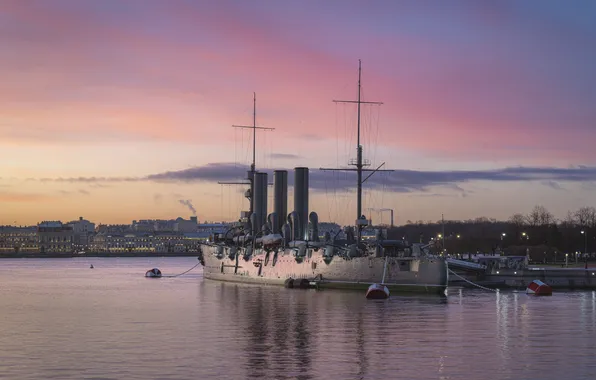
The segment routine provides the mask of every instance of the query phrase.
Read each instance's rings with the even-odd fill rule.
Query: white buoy
[[[157,268],[152,268],[154,269],[149,270],[145,273],[145,277],[154,277],[158,278],[163,276],[162,275],[161,271]]]

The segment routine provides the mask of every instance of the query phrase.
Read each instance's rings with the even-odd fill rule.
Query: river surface
[[[385,301],[367,301],[362,292],[299,290],[279,287],[229,284],[202,279],[200,267],[180,277],[155,279],[144,278],[145,271],[157,266],[166,275],[176,275],[197,264],[197,258],[86,258],[64,259],[0,259],[0,379],[226,379],[501,379],[596,379],[596,292],[559,292],[550,297],[533,297],[520,293],[451,289],[447,298],[423,296],[395,297]]]

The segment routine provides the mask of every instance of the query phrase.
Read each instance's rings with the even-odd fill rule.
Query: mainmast
[[[358,89],[357,112],[357,160],[356,164],[357,172],[357,221],[362,218],[362,170],[364,166],[362,155],[363,151],[362,147],[360,143],[360,133],[361,127],[360,123],[361,117],[361,66],[361,60],[359,60],[358,81]]]
[[[255,173],[257,172],[256,167],[256,133],[257,129],[262,130],[267,130],[271,131],[275,128],[257,127],[256,122],[256,92],[253,92],[253,126],[239,125],[232,125],[233,128],[249,129],[253,129],[253,150],[252,161],[250,169],[247,173],[247,178],[248,182],[219,182],[217,183],[222,184],[250,185],[250,189],[245,193],[245,197],[249,200],[249,213],[248,218],[253,212],[253,204],[252,199],[254,192],[254,181]]]
[[[370,161],[366,159],[363,159],[363,148],[361,144],[361,104],[371,104],[380,105],[384,103],[380,102],[374,102],[362,101],[361,96],[361,61],[359,58],[358,77],[358,89],[357,100],[332,100],[336,103],[357,103],[357,155],[355,160],[353,159],[349,161],[349,165],[355,166],[355,169],[331,169],[321,168],[321,170],[355,171],[357,172],[357,201],[356,218],[357,238],[358,242],[360,241],[362,228],[367,225],[367,221],[362,212],[362,184],[373,174],[378,171],[392,171],[390,170],[379,170],[385,164],[383,163],[373,170],[364,168],[370,166]],[[366,178],[362,179],[363,173],[365,171],[373,171]]]
[[[252,125],[253,133],[253,155],[251,167],[251,172],[255,172],[256,151],[256,128],[257,130],[256,123],[256,94],[257,93],[253,92],[253,127]]]

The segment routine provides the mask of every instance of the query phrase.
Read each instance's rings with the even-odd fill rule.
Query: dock
[[[527,256],[484,256],[472,261],[448,258],[449,269],[459,275],[450,275],[449,286],[471,287],[471,285],[457,276],[460,276],[479,285],[496,289],[524,289],[534,280],[540,280],[549,285],[554,289],[565,290],[596,290],[596,268],[572,268],[548,266],[532,266],[528,264]]]

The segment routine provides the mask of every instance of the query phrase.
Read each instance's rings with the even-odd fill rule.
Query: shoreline
[[[98,257],[115,258],[140,257],[198,257],[198,252],[181,252],[177,253],[159,252],[113,252],[90,252],[82,254],[70,253],[40,253],[37,252],[33,253],[4,253],[0,254],[0,259],[10,259],[33,258],[39,259],[40,258],[75,258],[79,257],[84,258]]]

